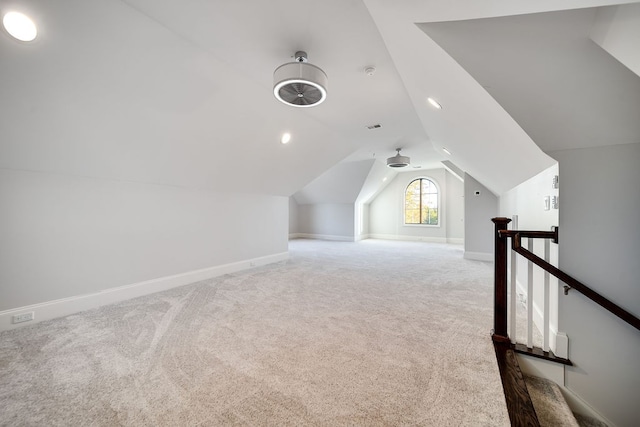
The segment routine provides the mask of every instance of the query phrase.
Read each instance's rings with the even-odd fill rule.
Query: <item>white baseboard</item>
[[[296,233],[297,237],[296,238],[316,239],[319,240],[337,241],[350,242],[354,242],[356,237],[351,236],[329,235],[320,234],[304,233]]]
[[[67,315],[134,298],[220,276],[280,261],[287,260],[289,256],[288,252],[280,253],[207,268],[108,289],[95,293],[70,297],[7,310],[0,312],[0,331],[8,330]],[[16,324],[12,324],[12,316],[29,312],[34,312],[34,320]]]
[[[301,234],[299,233],[289,233],[289,240],[301,238]]]
[[[417,236],[401,235],[379,234],[370,234],[369,237],[373,239],[390,240],[411,241],[415,241],[435,243],[447,243],[447,239],[440,237],[429,237]]]
[[[447,238],[446,241],[451,244],[462,245],[464,244],[464,238]]]
[[[494,260],[494,254],[490,253],[477,252],[465,251],[464,254],[464,259],[483,261],[493,262]]]

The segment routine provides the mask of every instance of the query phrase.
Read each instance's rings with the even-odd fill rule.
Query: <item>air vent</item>
[[[371,130],[381,128],[381,124],[373,124],[375,125],[371,125],[367,126],[367,129]]]

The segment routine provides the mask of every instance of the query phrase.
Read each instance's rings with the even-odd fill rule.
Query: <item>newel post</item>
[[[494,327],[492,337],[494,341],[509,342],[507,328],[507,252],[508,248],[507,243],[507,237],[499,235],[500,230],[506,230],[507,226],[511,219],[504,217],[491,218],[495,225],[495,243],[494,247],[495,251],[494,260]]]

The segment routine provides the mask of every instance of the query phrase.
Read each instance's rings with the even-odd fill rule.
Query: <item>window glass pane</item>
[[[405,194],[405,224],[422,224],[437,225],[439,220],[438,201],[438,191],[435,183],[428,179],[420,178],[413,181],[407,186]]]
[[[410,224],[420,224],[420,180],[415,180],[407,187],[405,195],[405,223]]]

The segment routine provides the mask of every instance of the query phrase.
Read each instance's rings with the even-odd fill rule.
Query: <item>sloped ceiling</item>
[[[0,0],[0,12],[18,9],[34,17],[40,34],[34,43],[20,43],[0,30],[0,133],[0,167],[6,168],[227,191],[248,192],[288,196],[298,191],[339,162],[356,162],[375,158],[382,162],[400,146],[413,164],[432,169],[448,158],[440,148],[446,145],[453,153],[450,160],[500,194],[552,162],[502,106],[416,24],[480,18],[555,10],[557,1],[526,2],[465,0],[457,2],[402,0],[342,0],[206,1],[110,0],[98,2],[59,0],[55,2]],[[310,62],[323,68],[329,76],[329,97],[323,105],[308,109],[295,109],[279,103],[272,95],[272,70],[290,60],[296,50],[307,50]],[[562,3],[562,9],[614,3],[609,1],[571,0]],[[426,96],[436,97],[445,107],[440,112],[425,105]],[[517,166],[505,165],[504,159],[519,155],[529,160]],[[279,143],[281,133],[291,132],[293,141],[286,146]],[[378,69],[371,78],[362,70],[371,65]],[[378,123],[383,127],[370,131],[366,126]]]
[[[590,39],[590,35],[596,22],[598,8],[585,9],[441,23],[419,24],[420,28],[460,64],[515,120],[535,143],[545,151],[633,143],[640,141],[640,78]]]
[[[351,162],[341,162],[324,173],[314,180],[303,189],[295,194],[295,199],[298,204],[341,203],[347,204],[354,203],[360,192],[374,164],[374,159]]]

